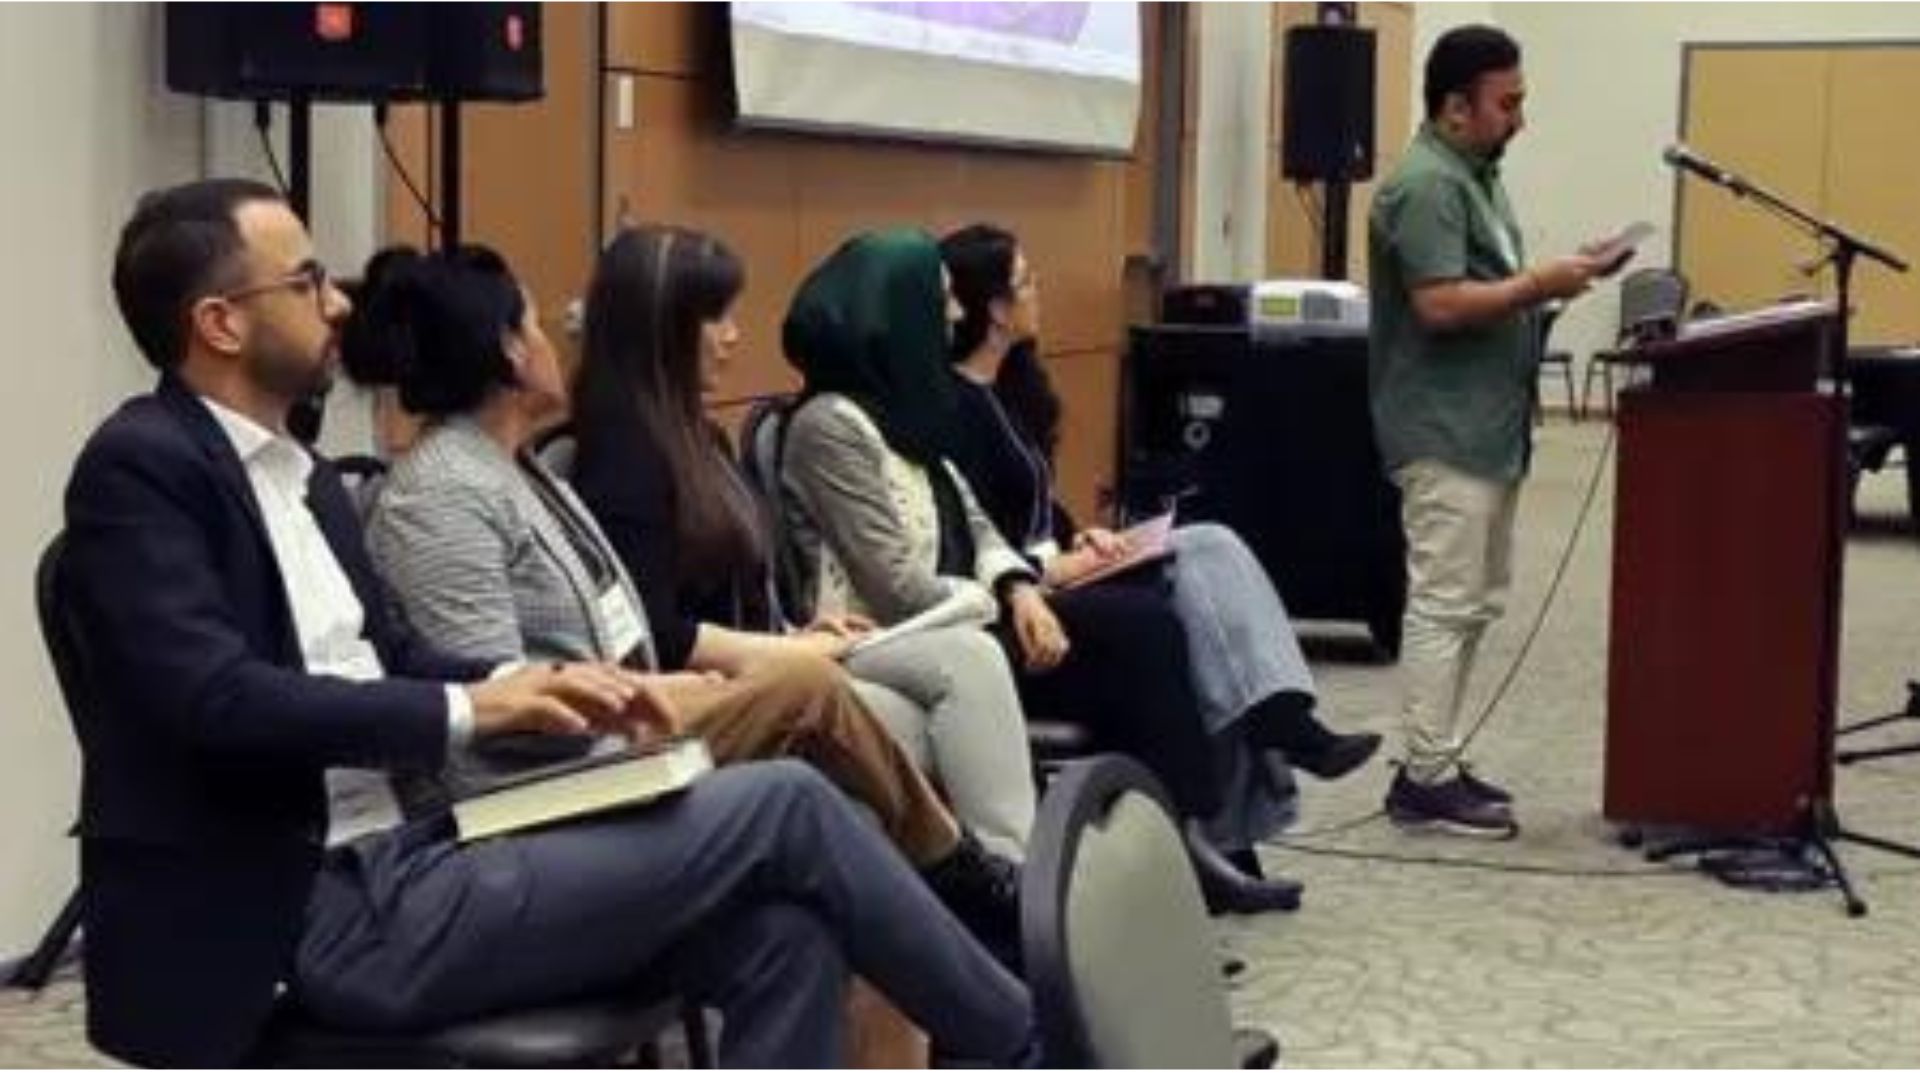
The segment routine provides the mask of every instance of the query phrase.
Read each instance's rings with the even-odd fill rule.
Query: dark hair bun
[[[405,305],[395,301],[396,283],[414,273],[425,258],[413,247],[395,246],[381,250],[371,257],[358,280],[342,284],[356,308],[341,333],[341,363],[351,381],[366,386],[388,386],[399,384],[402,364],[414,353],[412,337],[400,311]]]
[[[342,333],[342,362],[352,379],[365,385],[396,385],[406,410],[434,418],[463,413],[478,407],[495,388],[514,384],[513,366],[503,347],[504,336],[518,330],[526,309],[524,297],[504,260],[486,248],[463,249],[453,255],[424,256],[406,247],[383,250],[370,261],[358,290],[356,309]]]

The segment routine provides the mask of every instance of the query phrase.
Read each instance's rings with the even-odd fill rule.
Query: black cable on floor
[[[1601,483],[1611,460],[1618,428],[1610,424],[1588,479],[1579,512],[1550,579],[1546,592],[1516,653],[1493,692],[1463,739],[1459,748],[1447,762],[1449,766],[1458,763],[1501,705],[1528,659],[1559,596],[1574,555],[1585,532]],[[1290,839],[1329,837],[1345,833],[1384,817],[1384,811],[1374,810],[1362,816],[1300,833],[1290,834]]]
[[[1449,764],[1458,763],[1500,706],[1528,660],[1547,619],[1556,604],[1574,555],[1583,536],[1603,478],[1611,462],[1618,428],[1609,423],[1605,440],[1597,455],[1573,529],[1555,567],[1544,597],[1511,663],[1462,741]]]
[[[1307,855],[1410,866],[1482,870],[1533,876],[1585,879],[1665,877],[1696,872],[1693,867],[1675,864],[1637,870],[1611,870],[1504,862],[1495,860],[1399,854],[1387,852],[1370,852],[1353,849],[1304,845],[1282,841],[1265,843],[1261,846]]]

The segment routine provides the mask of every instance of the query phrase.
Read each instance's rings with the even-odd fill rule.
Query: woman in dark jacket
[[[894,230],[851,239],[808,276],[789,309],[783,335],[786,355],[806,378],[805,398],[788,423],[780,473],[791,534],[806,573],[802,591],[823,611],[853,611],[892,623],[968,590],[990,590],[1002,605],[1001,637],[1018,669],[1021,694],[1031,713],[1070,718],[1099,730],[1105,740],[1139,758],[1163,780],[1180,810],[1195,825],[1220,817],[1222,784],[1189,674],[1185,635],[1162,595],[1149,587],[1046,594],[1036,572],[994,529],[951,461],[960,416],[946,360],[950,306],[938,249],[930,236],[915,230]],[[1219,853],[1189,829],[1214,906],[1245,911],[1296,907],[1300,887],[1294,882],[1257,880],[1209,858]],[[1255,835],[1228,835],[1221,843],[1250,863]]]
[[[1078,531],[1059,504],[1051,470],[1060,419],[1060,403],[1033,351],[1041,322],[1038,277],[1012,233],[984,223],[959,230],[941,241],[942,255],[962,314],[952,345],[953,378],[963,420],[956,436],[956,461],[999,530],[1024,550],[1045,582],[1067,581],[1123,554],[1114,535],[1098,528]],[[1186,633],[1195,692],[1210,732],[1226,743],[1243,743],[1252,753],[1230,754],[1232,791],[1285,783],[1272,763],[1259,761],[1265,751],[1281,751],[1290,763],[1322,779],[1343,776],[1365,763],[1381,743],[1378,734],[1335,735],[1314,717],[1315,685],[1280,597],[1263,569],[1234,531],[1217,524],[1197,524],[1172,530],[1168,601]],[[1092,591],[1134,587],[1121,579],[1087,586]],[[1250,815],[1258,815],[1259,801],[1243,800]]]

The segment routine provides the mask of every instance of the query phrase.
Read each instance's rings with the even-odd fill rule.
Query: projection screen
[[[1136,3],[1048,2],[734,2],[729,7],[739,121],[746,126],[866,133],[940,142],[981,142],[1120,155],[1131,154],[1140,104],[1141,59],[1140,14]]]

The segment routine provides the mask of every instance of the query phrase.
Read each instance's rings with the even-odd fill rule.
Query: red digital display
[[[354,12],[352,4],[332,3],[315,4],[315,32],[320,39],[327,42],[338,43],[350,40],[354,33]]]

